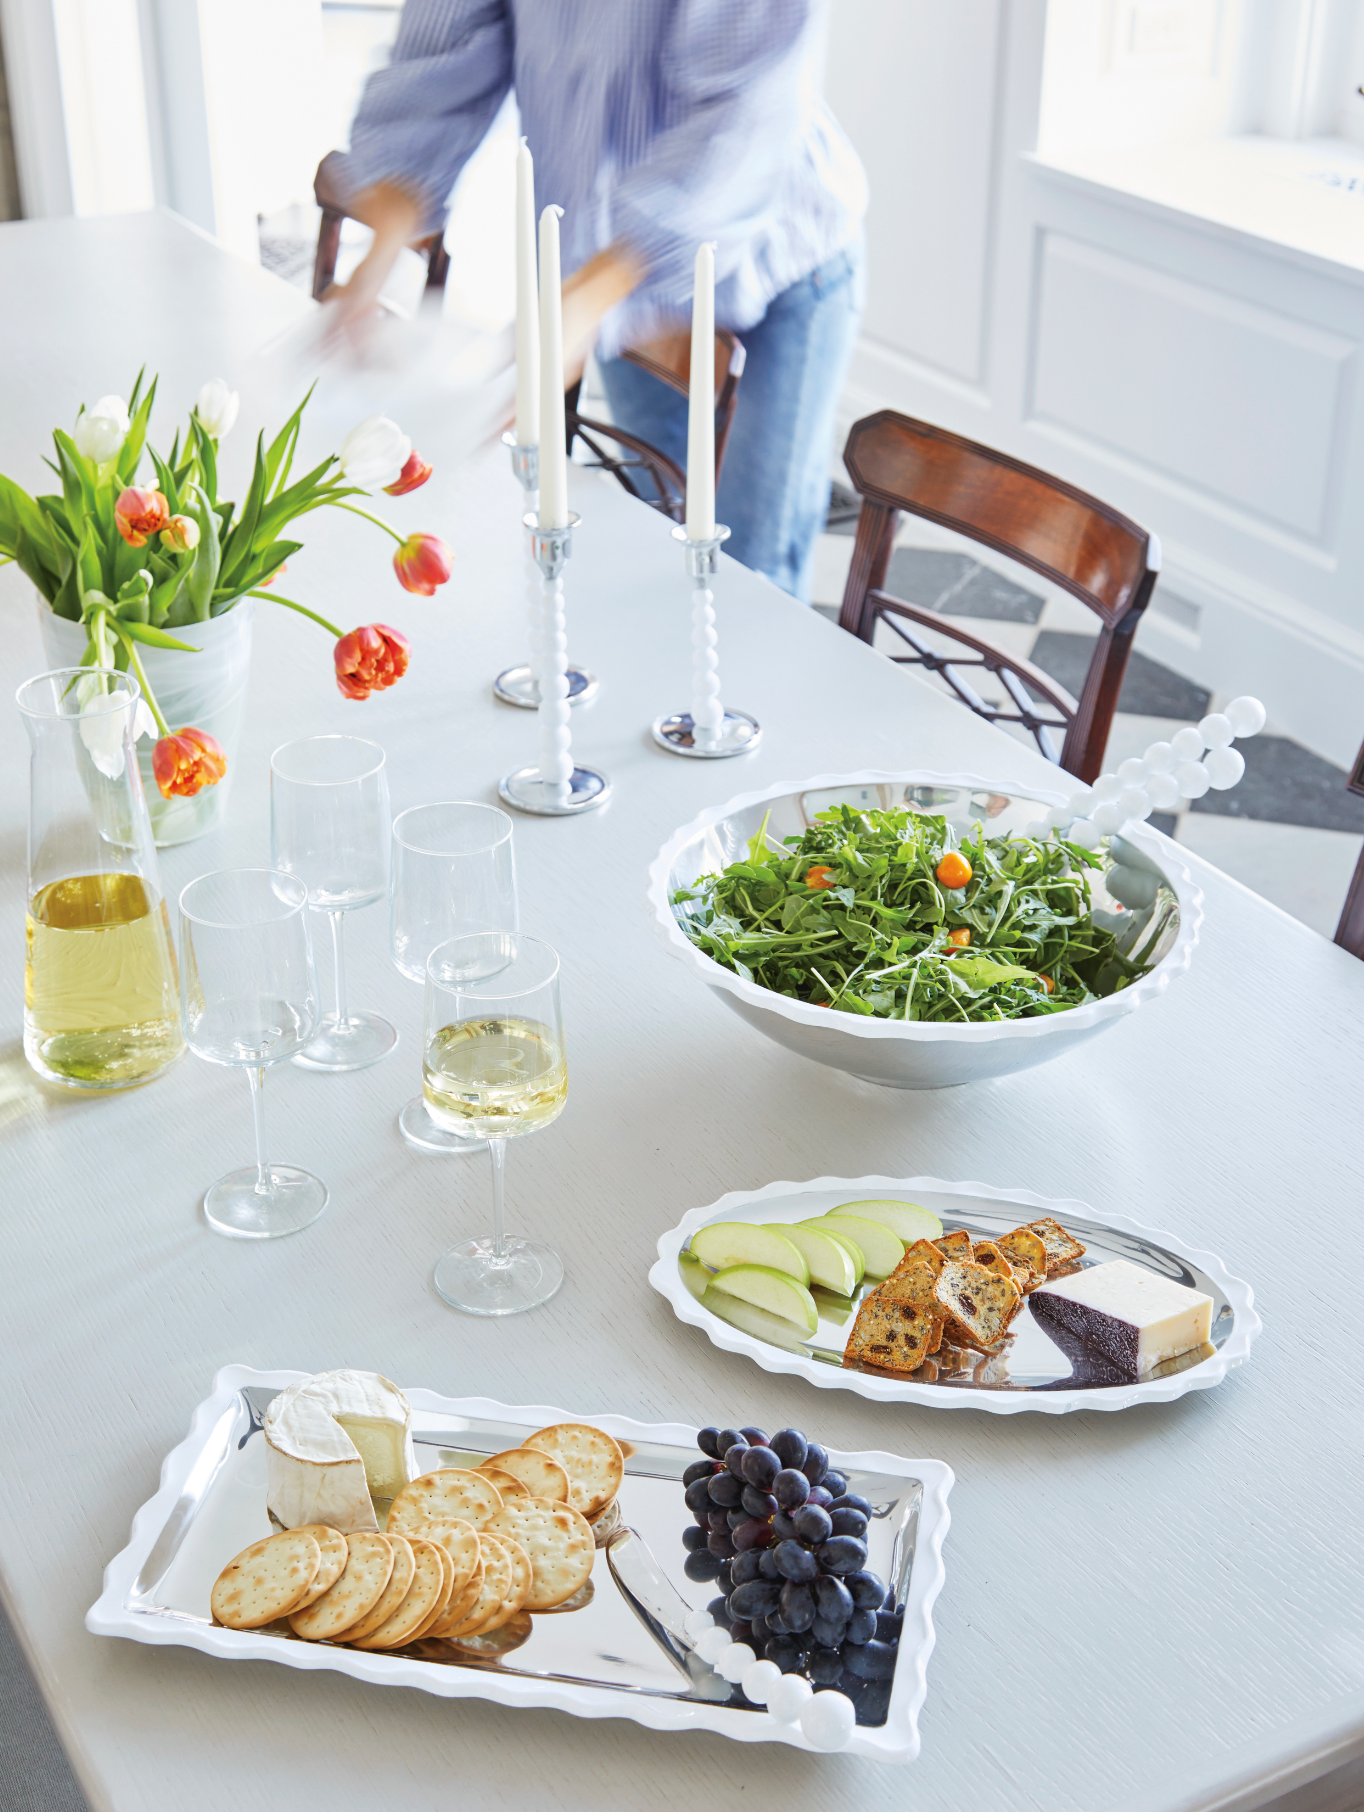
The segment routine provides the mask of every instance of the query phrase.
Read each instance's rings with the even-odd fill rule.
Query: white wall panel
[[[1327,534],[1342,387],[1358,347],[1352,339],[1050,231],[1041,235],[1029,416],[1065,427],[1236,506],[1319,543]]]

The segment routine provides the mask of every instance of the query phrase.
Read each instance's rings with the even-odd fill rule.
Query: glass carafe
[[[40,675],[21,686],[16,696],[31,743],[24,1044],[27,1061],[43,1078],[72,1088],[107,1090],[133,1086],[159,1075],[182,1052],[177,971],[147,806],[134,749],[141,691],[127,674],[69,667]]]

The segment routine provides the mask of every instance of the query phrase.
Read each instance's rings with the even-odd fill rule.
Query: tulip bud
[[[193,519],[180,515],[173,515],[160,535],[162,545],[169,551],[178,552],[192,551],[198,544],[200,536],[199,526]]]
[[[393,561],[396,577],[405,589],[418,595],[431,596],[437,586],[446,583],[450,577],[453,564],[453,554],[446,544],[437,537],[427,534],[413,534],[406,539],[395,554]]]
[[[115,525],[123,539],[134,548],[145,546],[148,538],[164,529],[169,521],[169,509],[164,495],[158,491],[127,487],[118,497],[114,510]]]
[[[83,410],[77,420],[73,436],[78,452],[98,464],[106,462],[117,454],[130,428],[130,421],[127,405],[121,397],[111,395],[100,399],[90,411]]]
[[[370,491],[397,481],[404,470],[412,449],[410,438],[390,419],[377,414],[365,419],[352,429],[343,442],[338,458],[343,473],[348,482],[362,489]]]
[[[153,751],[152,764],[157,786],[163,797],[194,797],[207,786],[215,785],[225,775],[227,760],[221,745],[208,733],[190,726],[159,739]]]
[[[345,697],[364,700],[372,690],[387,689],[403,676],[409,664],[410,644],[401,632],[380,623],[361,627],[340,638],[335,645],[334,658],[338,688]]]
[[[429,463],[424,462],[419,454],[414,450],[409,456],[398,478],[393,482],[383,487],[387,494],[396,496],[405,494],[418,488],[426,482],[432,474],[433,468]]]
[[[228,433],[236,421],[239,410],[239,393],[229,389],[224,379],[216,378],[205,383],[198,394],[194,408],[194,415],[205,432],[216,441]]]

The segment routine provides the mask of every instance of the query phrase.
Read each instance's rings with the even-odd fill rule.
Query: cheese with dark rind
[[[1120,1258],[1041,1285],[1028,1298],[1033,1316],[1044,1329],[1057,1325],[1117,1368],[1123,1376],[1137,1380],[1164,1362],[1208,1343],[1211,1325],[1212,1299],[1207,1295]]]

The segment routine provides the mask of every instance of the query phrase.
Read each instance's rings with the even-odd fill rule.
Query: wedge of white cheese
[[[378,1529],[373,1498],[393,1498],[418,1472],[411,1432],[412,1409],[403,1393],[387,1379],[374,1373],[340,1369],[318,1374],[280,1392],[263,1415],[263,1426],[267,1447],[267,1507],[286,1529],[322,1522],[344,1533]]]
[[[1212,1302],[1211,1297],[1121,1259],[1094,1266],[1038,1287],[1027,1299],[1030,1310],[1043,1327],[1054,1325],[1074,1336],[1133,1378],[1140,1378],[1165,1361],[1209,1342]]]

